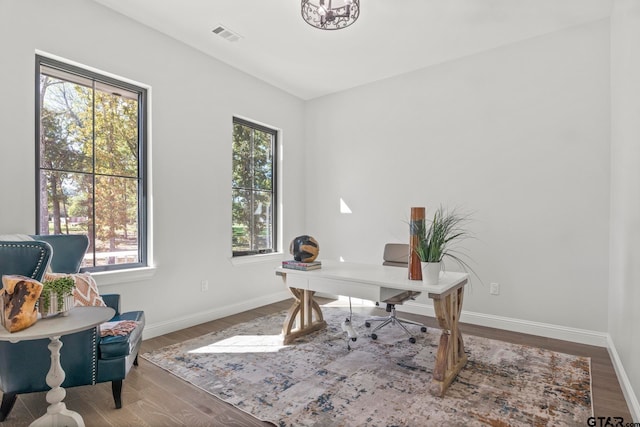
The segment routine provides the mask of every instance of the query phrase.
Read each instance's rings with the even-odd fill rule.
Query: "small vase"
[[[69,311],[74,307],[74,298],[72,294],[64,296],[62,302],[63,302],[62,307],[58,305],[57,295],[54,293],[50,293],[50,299],[48,309],[49,310],[45,309],[44,299],[45,298],[41,296],[38,304],[40,313],[42,318],[59,314],[63,316],[67,316]]]
[[[427,286],[433,286],[438,284],[441,267],[441,262],[421,262],[422,272],[422,277],[423,283]]]

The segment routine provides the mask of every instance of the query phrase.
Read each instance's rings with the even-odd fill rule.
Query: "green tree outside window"
[[[146,209],[144,205],[145,179],[143,171],[144,135],[143,109],[146,93],[144,89],[46,58],[39,57],[39,91],[37,105],[39,116],[37,141],[38,149],[38,165],[40,176],[37,198],[39,208],[38,217],[38,234],[88,234],[90,246],[84,267],[94,270],[140,266],[146,264],[145,228]]]
[[[233,128],[232,199],[232,248],[234,256],[248,255],[275,252],[277,245],[276,239],[275,184],[275,156],[277,132],[253,123],[234,118]]]

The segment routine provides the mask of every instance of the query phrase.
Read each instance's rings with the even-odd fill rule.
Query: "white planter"
[[[42,317],[43,318],[60,313],[65,317],[74,306],[74,299],[73,295],[70,295],[63,297],[63,304],[59,307],[57,296],[54,292],[50,296],[48,310],[45,310],[44,298],[41,296],[39,300],[38,309]]]
[[[423,283],[427,286],[433,286],[438,284],[441,267],[441,262],[421,262],[422,272],[422,277]]]

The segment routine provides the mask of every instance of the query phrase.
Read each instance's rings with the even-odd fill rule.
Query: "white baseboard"
[[[620,384],[628,406],[634,421],[636,423],[640,422],[640,404],[636,395],[632,387],[616,348],[611,336],[607,333],[607,348],[611,358],[618,380]]]
[[[148,339],[207,322],[260,307],[266,305],[282,301],[291,297],[291,294],[286,290],[264,296],[243,301],[240,303],[227,305],[210,310],[204,311],[158,323],[146,324],[144,330],[144,339]]]
[[[472,312],[463,310],[460,321],[466,323],[557,339],[595,346],[606,347],[610,346],[609,338],[607,333],[586,330],[543,323]],[[285,300],[291,297],[287,290],[210,310],[200,312],[163,322],[145,325],[144,339],[151,338],[252,309],[273,303]],[[435,317],[434,307],[431,305],[411,301],[397,307],[398,311]]]
[[[599,332],[550,324],[505,317],[467,311],[462,310],[460,321],[465,323],[528,334],[569,341],[578,343],[603,347],[607,347],[607,334],[603,332]],[[409,301],[401,306],[396,306],[397,310],[415,314],[420,314],[435,317],[434,307],[430,305],[413,301]]]

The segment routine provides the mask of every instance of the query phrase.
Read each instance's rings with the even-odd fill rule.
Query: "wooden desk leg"
[[[324,328],[326,327],[326,322],[323,317],[320,306],[316,302],[313,297],[314,291],[292,288],[288,288],[292,294],[295,300],[288,312],[284,322],[282,331],[284,344],[288,344],[299,337]]]
[[[464,349],[463,337],[459,329],[459,319],[462,307],[464,287],[460,287],[441,297],[434,300],[434,306],[437,319],[442,332],[433,371],[433,377],[431,389],[432,394],[442,397],[451,383],[466,363],[467,359]]]

